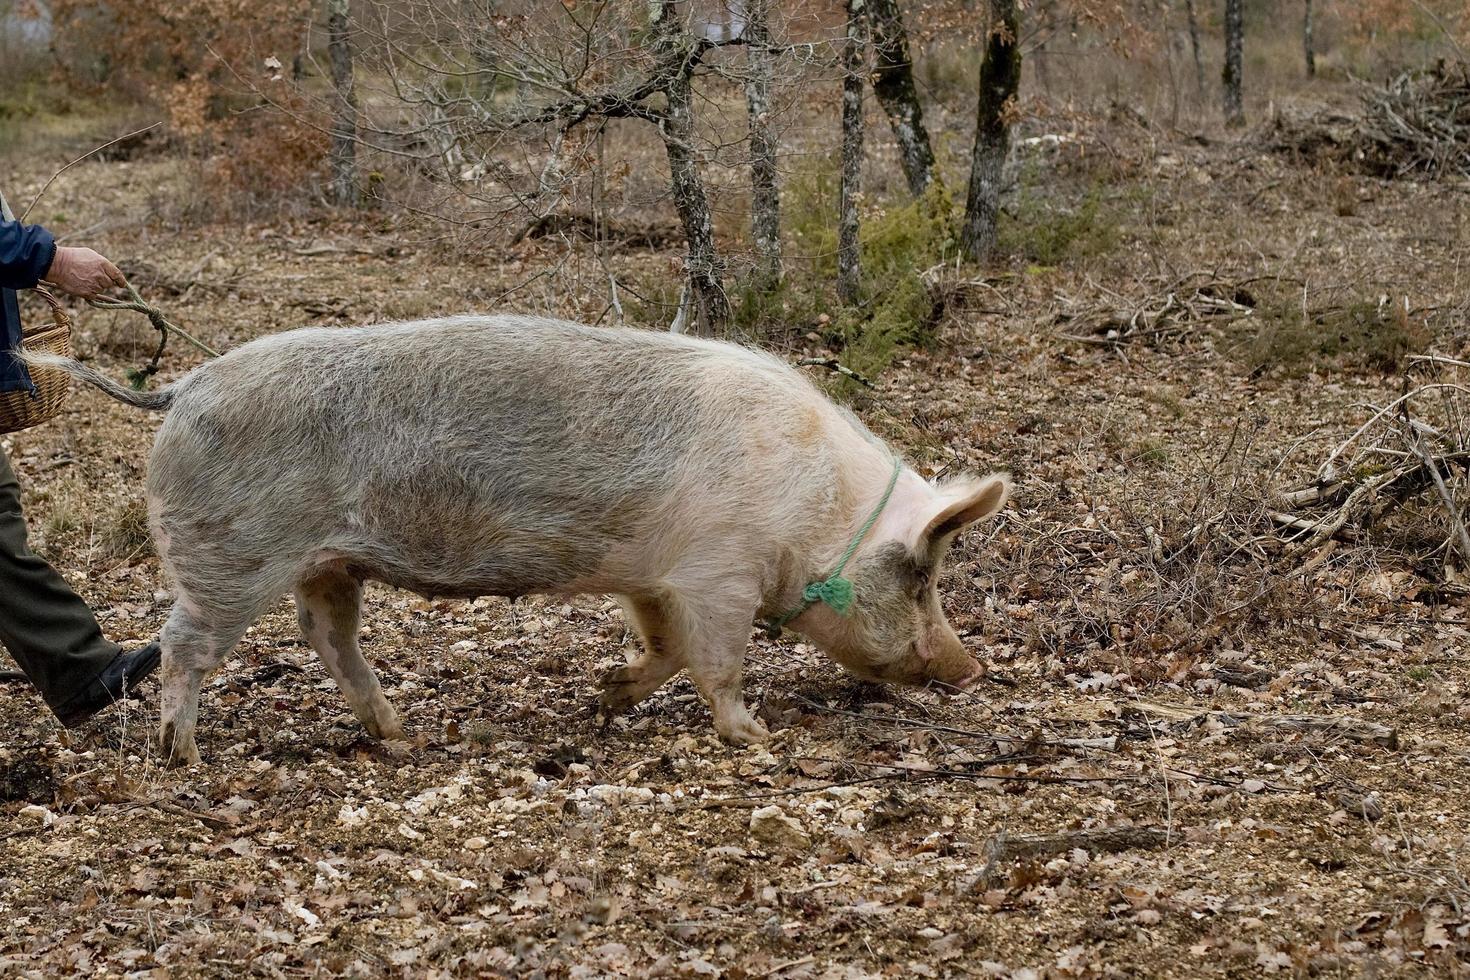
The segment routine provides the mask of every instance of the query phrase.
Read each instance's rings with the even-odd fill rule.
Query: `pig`
[[[430,597],[614,594],[642,640],[643,655],[601,678],[601,701],[612,712],[638,704],[683,668],[708,704],[717,733],[733,744],[754,743],[769,735],[743,702],[742,666],[754,621],[782,619],[852,673],[866,680],[965,689],[984,674],[945,619],[937,589],[943,558],[960,531],[1002,510],[1010,488],[1004,474],[927,482],[859,421],[778,357],[731,343],[631,329],[590,327],[552,319],[495,314],[346,328],[305,328],[263,337],[212,360],[156,393],[136,392],[73,360],[32,355],[33,367],[59,367],[131,406],[167,412],[151,452],[145,486],[150,527],[175,599],[162,634],[160,746],[176,765],[200,762],[195,735],[200,684],[236,647],[249,626],[288,592],[294,592],[300,627],[370,736],[403,740],[404,729],[358,645],[364,582],[374,581]],[[808,584],[828,578],[855,537],[858,546],[842,571],[854,594],[846,612],[802,598]]]

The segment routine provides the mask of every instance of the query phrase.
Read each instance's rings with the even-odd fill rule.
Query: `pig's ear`
[[[946,546],[953,537],[970,525],[994,515],[1004,507],[1010,491],[1009,477],[1005,474],[996,474],[983,478],[958,481],[942,489],[940,509],[932,516],[920,538],[920,544],[929,548]]]

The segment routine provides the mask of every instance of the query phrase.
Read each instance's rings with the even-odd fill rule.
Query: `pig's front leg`
[[[709,704],[717,732],[726,740],[737,745],[746,745],[766,740],[771,733],[747,710],[743,696],[743,666],[753,624],[755,604],[720,605],[720,599],[710,598],[686,607],[684,621],[689,636],[686,665],[692,681]]]
[[[732,589],[728,578],[706,588],[691,588],[687,594],[674,587],[654,595],[626,599],[623,604],[644,642],[645,654],[631,664],[609,671],[602,679],[604,705],[611,709],[624,708],[641,701],[682,668],[687,668],[696,686],[710,706],[718,733],[734,744],[748,744],[769,738],[769,732],[748,712],[743,701],[742,676],[744,659],[757,602],[739,599],[740,589]]]

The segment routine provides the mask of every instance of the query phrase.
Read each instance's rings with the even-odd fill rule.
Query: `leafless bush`
[[[1372,535],[1381,540],[1398,531],[1396,543],[1408,548],[1421,568],[1456,565],[1463,570],[1470,561],[1470,536],[1466,527],[1466,503],[1470,472],[1470,382],[1464,377],[1470,362],[1432,355],[1410,356],[1399,396],[1381,406],[1366,406],[1367,418],[1321,463],[1313,483],[1283,492],[1272,516],[1291,554],[1304,554],[1332,540],[1362,543]]]
[[[1125,674],[1140,682],[1185,682],[1211,676],[1220,668],[1217,655],[1268,634],[1311,629],[1324,600],[1295,569],[1278,563],[1279,544],[1269,530],[1271,463],[1259,442],[1264,420],[1241,420],[1213,463],[1181,485],[1164,490],[1145,475],[1132,478],[1125,492],[1073,491],[1061,494],[1038,517],[1017,526],[1013,546],[1001,550],[995,572],[979,575],[963,564],[954,602],[992,610],[994,638],[1053,660],[1057,670],[1083,678],[1092,672]]]

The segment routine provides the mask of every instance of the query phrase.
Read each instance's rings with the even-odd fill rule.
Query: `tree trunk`
[[[1017,0],[991,0],[991,21],[986,49],[980,72],[977,122],[961,243],[967,255],[976,260],[986,259],[994,249],[1003,167],[1008,154],[1010,117],[1020,82],[1021,62]]]
[[[1315,60],[1314,35],[1313,0],[1305,0],[1304,7],[1303,36],[1306,73],[1309,78],[1315,77],[1316,69]]]
[[[1245,122],[1243,110],[1242,87],[1243,9],[1243,0],[1226,0],[1224,17],[1225,59],[1223,74],[1223,103],[1226,125],[1233,127],[1243,126]]]
[[[745,10],[745,33],[749,74],[745,87],[749,124],[749,142],[751,158],[752,210],[752,237],[757,258],[753,284],[761,291],[770,291],[779,285],[782,273],[780,229],[780,197],[777,182],[777,144],[770,118],[770,94],[772,79],[772,55],[769,49],[770,38],[768,18],[769,0],[749,0]]]
[[[916,197],[924,193],[932,179],[934,157],[914,81],[906,31],[897,0],[865,0],[872,25],[875,62],[873,73],[873,90],[888,117],[899,146],[901,162],[911,191]]]
[[[350,207],[359,204],[359,193],[356,175],[357,103],[354,88],[354,71],[352,41],[350,33],[350,0],[329,0],[327,29],[329,54],[334,91],[333,100],[333,119],[329,155],[331,179],[331,199],[337,205]]]
[[[713,336],[723,332],[729,317],[729,303],[721,282],[722,266],[713,235],[712,216],[705,188],[698,168],[694,146],[693,100],[691,72],[680,70],[671,76],[666,85],[667,109],[658,123],[670,168],[672,196],[687,240],[686,271],[688,278],[688,297],[696,332]],[[688,48],[689,40],[679,21],[676,0],[660,0],[654,12],[655,45],[661,54]],[[686,318],[682,305],[676,323]]]
[[[1192,52],[1197,84],[1197,95],[1203,100],[1205,89],[1205,83],[1197,15],[1194,0],[1186,0],[1186,6],[1188,29]]]
[[[854,304],[859,300],[861,288],[861,264],[858,205],[861,186],[864,135],[863,100],[867,39],[864,6],[865,0],[847,0],[847,38],[843,54],[842,130],[837,293],[843,303]]]

